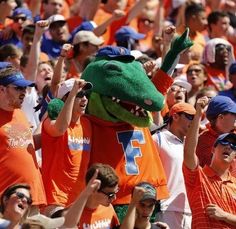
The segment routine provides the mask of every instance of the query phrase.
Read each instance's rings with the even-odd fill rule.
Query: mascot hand
[[[179,55],[184,51],[189,48],[193,45],[193,43],[189,38],[189,28],[187,28],[184,33],[180,36],[177,36],[172,43],[171,48],[166,55],[164,59],[163,63],[161,67],[161,70],[165,72],[169,75],[173,75],[172,74],[179,60]]]

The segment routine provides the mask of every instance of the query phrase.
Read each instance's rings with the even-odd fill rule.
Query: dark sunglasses
[[[20,199],[23,200],[25,198],[27,200],[27,204],[30,205],[32,204],[32,199],[29,197],[28,197],[24,194],[20,192],[15,192],[15,194],[19,200]]]
[[[13,88],[17,91],[22,91],[26,90],[27,87],[15,86],[6,86],[12,88]]]
[[[27,19],[27,17],[23,16],[21,17],[17,17],[13,19],[14,22],[18,22],[19,20],[26,21]]]
[[[116,195],[118,193],[119,189],[115,192],[113,192],[107,193],[101,190],[98,192],[100,192],[107,196],[109,200],[110,199],[113,199]]]
[[[179,113],[182,114],[186,117],[184,118],[186,118],[191,121],[194,119],[194,115],[189,114],[184,112]]]
[[[218,51],[225,49],[229,52],[231,51],[231,47],[229,45],[219,44],[217,46],[216,44],[215,50]]]
[[[187,73],[187,75],[194,73],[192,72],[199,73],[203,70],[201,69],[188,69],[186,73]]]
[[[236,144],[228,141],[226,140],[221,140],[219,141],[218,142],[218,143],[224,146],[230,145],[230,148],[235,151],[236,149]]]

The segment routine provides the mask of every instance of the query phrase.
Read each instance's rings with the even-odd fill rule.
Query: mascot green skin
[[[88,113],[83,117],[90,120],[92,127],[92,132],[90,141],[91,149],[91,157],[90,164],[97,163],[103,163],[111,165],[116,171],[119,177],[119,182],[120,190],[117,194],[117,198],[113,204],[129,204],[131,195],[134,185],[142,181],[146,181],[151,183],[157,188],[157,198],[162,199],[169,197],[166,185],[166,179],[162,165],[148,128],[152,121],[151,111],[160,111],[164,105],[164,94],[172,83],[174,81],[168,76],[173,70],[178,61],[179,54],[184,50],[193,44],[188,37],[188,28],[184,33],[173,42],[171,50],[167,54],[161,68],[150,82],[141,64],[129,58],[120,57],[114,58],[110,58],[106,56],[98,57],[88,65],[82,75],[82,78],[91,82],[94,86],[89,98]],[[58,102],[50,103],[48,107],[49,118],[55,119],[60,109],[58,109]]]
[[[151,183],[157,188],[157,195],[159,199],[167,198],[168,194],[165,175],[158,153],[154,145],[148,128],[152,121],[152,117],[149,111],[160,111],[164,105],[164,98],[163,93],[168,89],[173,80],[165,73],[171,74],[178,60],[178,54],[193,44],[188,37],[188,30],[186,30],[182,36],[175,39],[171,49],[168,53],[161,68],[157,73],[152,82],[148,78],[143,68],[140,63],[133,60],[122,58],[97,57],[93,62],[88,65],[82,75],[82,78],[91,82],[94,86],[89,98],[88,111],[87,118],[92,122],[91,155],[91,159],[90,163],[103,163],[111,165],[116,171],[120,179],[119,183],[120,189],[114,204],[128,204],[130,201],[130,195],[134,185],[142,181],[146,181]]]

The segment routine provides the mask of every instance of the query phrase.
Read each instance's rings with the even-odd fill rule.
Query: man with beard
[[[42,205],[46,203],[42,180],[40,172],[36,162],[34,143],[35,138],[33,139],[31,128],[24,114],[20,109],[22,105],[26,92],[26,88],[34,85],[32,81],[25,80],[23,75],[8,62],[0,62],[0,118],[0,162],[1,166],[0,173],[0,194],[9,186],[16,183],[25,183],[30,185],[32,193],[33,205]]]

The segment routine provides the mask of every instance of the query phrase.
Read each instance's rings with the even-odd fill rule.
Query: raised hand
[[[65,44],[64,44],[60,53],[60,56],[65,58],[66,57],[70,57],[71,55],[71,53],[73,49],[73,45],[67,43]]]
[[[226,216],[227,213],[217,205],[215,204],[208,204],[205,209],[207,215],[211,218],[213,218],[219,220],[224,220]]]
[[[145,189],[141,187],[136,186],[134,189],[132,197],[131,202],[137,204],[142,198],[145,192]]]
[[[49,20],[41,20],[36,22],[36,27],[35,34],[37,37],[41,37],[44,32],[48,29],[50,22],[49,24]]]
[[[93,176],[88,183],[86,187],[86,190],[87,194],[91,195],[93,193],[99,190],[101,183],[101,181],[97,179],[98,174],[99,172],[97,168]]]
[[[199,98],[196,103],[196,109],[197,113],[203,114],[206,106],[207,106],[210,100],[208,100],[210,99],[206,96]]]

